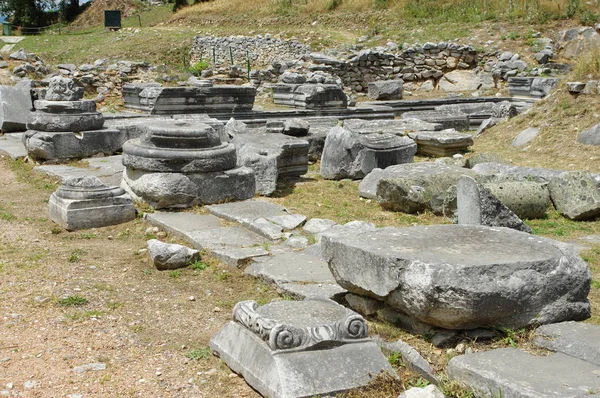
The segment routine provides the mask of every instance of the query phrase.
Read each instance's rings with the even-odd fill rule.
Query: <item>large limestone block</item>
[[[536,356],[521,350],[512,348],[502,348],[494,350],[458,356],[452,359],[448,365],[448,373],[449,377],[472,389],[477,397],[493,398],[498,397],[523,398],[577,398],[589,396],[591,391],[598,391],[600,387],[600,368],[590,363],[560,353],[547,356]]]
[[[321,161],[321,175],[327,179],[359,179],[363,177],[375,168],[383,168],[392,165],[412,162],[417,149],[416,143],[408,137],[398,136],[392,133],[367,131],[363,134],[337,126],[332,128],[326,138]]]
[[[494,87],[492,82],[484,79],[475,72],[470,70],[455,70],[444,75],[440,80],[438,84],[438,88],[443,91],[448,92],[473,91],[481,89],[490,89]]]
[[[49,213],[52,220],[69,231],[93,228],[96,228],[128,222],[135,218],[136,212],[132,199],[124,190],[118,187],[109,187],[104,184],[96,177],[76,177],[67,179],[49,198]]]
[[[474,171],[459,167],[446,165],[438,163],[424,162],[418,163],[397,165],[386,168],[383,173],[375,176],[379,178],[376,191],[378,200],[382,207],[388,210],[399,211],[412,214],[430,209],[437,214],[444,214],[443,202],[453,201],[446,197],[450,188],[454,186],[461,175],[478,176]]]
[[[565,322],[541,326],[536,331],[536,336],[534,340],[534,344],[552,351],[559,352],[585,361],[600,366],[600,326],[585,323],[569,321]]]
[[[226,325],[210,341],[210,347],[233,371],[242,375],[248,384],[265,397],[282,398],[325,396],[366,385],[381,371],[395,376],[395,373],[373,340],[368,338],[366,321],[359,315],[329,300],[306,300],[273,302],[260,307],[253,301],[240,302],[233,309],[233,320]]]
[[[417,144],[417,152],[424,155],[445,157],[454,155],[454,154],[467,151],[469,146],[473,145],[473,138],[471,134],[465,134],[457,132],[455,129],[445,129],[445,130],[434,132],[420,132],[410,133],[409,137],[415,140]]]
[[[457,182],[457,206],[458,224],[475,225],[498,226],[506,227],[530,233],[533,231],[523,221],[508,208],[486,188],[471,177],[465,176],[461,176]]]
[[[577,138],[577,142],[586,145],[600,145],[600,124],[597,124],[592,127],[588,129],[581,131]]]
[[[571,320],[582,320],[590,316],[590,307],[587,297],[590,287],[591,275],[586,263],[578,257],[569,245],[506,228],[462,225],[437,225],[405,228],[385,228],[373,231],[335,236],[324,235],[321,242],[323,254],[338,284],[350,292],[380,299],[400,311],[423,323],[447,329],[497,328],[508,327],[513,328]]]
[[[375,100],[397,100],[402,99],[403,91],[403,80],[384,80],[382,81],[378,81],[372,82],[368,84],[368,98]]]
[[[600,216],[600,189],[589,173],[581,171],[579,172],[572,172],[551,181],[548,186],[552,200],[557,210],[566,217],[573,220],[586,220],[593,219]]]
[[[502,204],[515,213],[516,216],[523,219],[537,219],[544,218],[547,210],[551,204],[550,195],[546,184],[533,181],[494,181],[484,183],[485,188],[489,190]]]
[[[121,149],[127,137],[118,130],[106,129],[88,131],[74,132],[47,132],[32,130],[26,131],[23,135],[23,143],[28,152],[29,156],[37,160],[43,161],[50,160],[73,159],[88,157],[100,154],[110,155]]]
[[[22,80],[14,86],[0,86],[0,129],[3,133],[7,133],[21,131],[25,131],[29,115],[33,107],[31,93],[31,80]]]
[[[253,170],[243,167],[222,171],[199,173],[171,173],[147,172],[126,167],[123,172],[123,180],[121,185],[135,200],[148,202],[153,208],[173,208],[190,207],[195,205],[216,203],[233,200],[243,200],[251,198],[255,192],[255,184]]]

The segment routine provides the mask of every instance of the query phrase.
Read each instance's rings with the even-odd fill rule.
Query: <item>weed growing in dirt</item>
[[[89,300],[84,297],[77,295],[73,295],[57,300],[57,304],[61,306],[80,306],[85,305],[89,303]]]
[[[387,359],[391,366],[398,367],[403,365],[403,362],[401,354],[397,352],[393,352],[387,356]]]
[[[209,265],[199,260],[191,264],[190,267],[193,270],[203,271],[209,267]]]
[[[87,232],[89,233],[84,233],[80,234],[80,238],[83,239],[91,239],[96,238],[99,236],[95,233],[91,233]]]
[[[211,357],[211,351],[209,347],[201,347],[188,352],[186,355],[187,358],[192,360],[196,360],[196,361],[208,359]]]
[[[169,278],[176,279],[180,278],[182,275],[181,270],[173,270],[168,273]]]
[[[81,260],[81,256],[86,253],[84,251],[84,250],[79,248],[75,248],[70,254],[68,258],[68,262],[73,263],[79,262]]]
[[[14,221],[18,218],[11,213],[0,207],[0,219],[1,219],[5,221]]]
[[[108,308],[114,311],[122,306],[122,303],[118,302],[109,302],[107,305]]]
[[[228,279],[229,279],[229,272],[226,270],[220,270],[216,269],[213,271],[213,275],[216,281],[224,281]]]

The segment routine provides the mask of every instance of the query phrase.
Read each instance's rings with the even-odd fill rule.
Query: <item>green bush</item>
[[[201,75],[202,71],[209,69],[210,67],[209,63],[205,61],[201,60],[200,60],[188,68],[188,71],[193,75],[197,77]]]

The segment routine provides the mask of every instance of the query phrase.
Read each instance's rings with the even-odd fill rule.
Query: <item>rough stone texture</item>
[[[438,88],[443,91],[447,92],[476,91],[480,89],[487,89],[494,88],[493,83],[483,79],[476,72],[463,70],[464,71],[457,70],[445,74],[440,80],[438,84]]]
[[[242,375],[248,383],[262,395],[275,398],[304,397],[337,393],[368,384],[374,376],[383,371],[395,376],[395,373],[375,343],[367,337],[367,324],[359,315],[330,301],[305,300],[273,302],[260,307],[254,302],[241,302],[236,305],[233,312],[234,321],[230,322],[210,340],[210,347],[233,371]]]
[[[32,130],[26,131],[23,135],[23,143],[32,158],[42,161],[58,159],[71,159],[89,157],[100,154],[110,155],[120,150],[126,139],[119,130],[107,129],[84,131],[78,133],[72,132],[47,132]]]
[[[321,233],[338,224],[331,220],[316,218],[312,218],[307,221],[303,227],[303,230],[308,233],[315,234]]]
[[[8,86],[0,85],[0,129],[3,133],[7,133],[21,131],[25,131],[30,111],[33,107],[31,95],[31,81],[26,79],[21,81],[14,86]]]
[[[50,101],[78,101],[83,98],[84,90],[82,87],[77,87],[75,83],[72,79],[60,76],[55,76],[50,79],[48,88],[44,97],[45,100]]]
[[[455,129],[446,129],[438,132],[423,132],[409,133],[409,137],[413,139],[417,144],[417,152],[424,155],[445,157],[443,156],[451,156],[458,153],[467,151],[469,146],[473,145],[473,137],[469,134],[458,133]]]
[[[567,87],[567,91],[571,94],[580,94],[585,88],[586,83],[582,82],[568,82],[566,83]]]
[[[254,174],[250,168],[241,167],[229,170],[201,173],[182,174],[184,173],[148,172],[127,168],[123,172],[123,182],[121,186],[136,200],[148,202],[155,209],[166,208],[175,208],[190,207],[195,205],[217,203],[228,200],[244,200],[252,197],[255,192]]]
[[[536,346],[562,353],[580,359],[600,367],[600,327],[590,324],[575,322],[566,322],[541,326],[536,331],[536,335],[534,342]]]
[[[495,163],[502,164],[503,162],[501,158],[497,155],[493,153],[488,153],[482,152],[484,153],[475,153],[472,157],[467,158],[466,167],[472,169],[476,165],[482,163]]]
[[[411,111],[403,112],[401,116],[402,119],[413,118],[419,119],[423,121],[440,125],[444,129],[450,129],[452,128],[461,131],[467,131],[470,127],[470,115],[460,112],[453,111],[423,110],[418,111]]]
[[[521,147],[531,142],[538,136],[540,132],[539,128],[530,127],[524,130],[513,140],[512,145],[514,147]]]
[[[381,339],[375,339],[384,352],[396,352],[401,354],[403,360],[409,369],[417,373],[430,382],[436,384],[440,382],[435,375],[429,363],[420,355],[418,351],[408,344],[401,340],[398,340],[394,342],[387,342]],[[350,293],[346,296],[352,295]]]
[[[352,293],[365,295],[383,300],[395,308],[426,324],[447,329],[459,329],[511,327],[584,319],[590,316],[590,307],[587,297],[590,287],[590,273],[585,262],[575,254],[569,245],[548,239],[539,238],[507,228],[457,225],[439,225],[423,227],[388,228],[334,237],[324,234],[321,244],[324,257],[338,283]]]
[[[358,131],[340,127],[334,127],[330,131],[326,139],[322,157],[320,171],[322,176],[327,179],[361,179],[374,168],[384,168],[391,165],[412,162],[417,147],[413,140],[407,137],[401,137],[392,133],[378,132],[367,130]]]
[[[255,232],[271,240],[280,240],[283,236],[283,227],[280,221],[281,217],[295,216],[285,208],[279,205],[264,201],[254,200],[247,200],[239,203],[229,203],[207,206],[206,208],[210,213],[227,220],[237,222]],[[302,224],[299,218],[297,218],[298,224]]]
[[[391,166],[385,169],[380,176],[375,176],[370,183],[378,177],[377,188],[377,198],[382,207],[388,210],[399,211],[412,214],[430,209],[437,214],[444,214],[443,203],[450,187],[455,186],[458,179],[461,175],[478,176],[472,170],[435,163],[424,163],[419,163]]]
[[[171,244],[162,242],[156,239],[152,239],[146,242],[149,252],[149,254],[155,266],[158,270],[171,270],[185,267],[200,259],[199,251],[177,244]]]
[[[577,138],[577,142],[587,145],[600,145],[600,124],[598,124],[588,129],[582,130],[579,134]]]
[[[510,398],[576,398],[588,396],[592,390],[597,391],[600,387],[600,379],[599,368],[587,362],[559,353],[548,356],[535,356],[514,348],[503,348],[490,351],[458,356],[454,358],[449,362],[447,370],[450,378],[466,385],[473,390],[477,396],[490,398],[500,396]]]
[[[286,135],[269,133],[262,130],[248,129],[244,123],[237,122],[236,132],[233,137],[232,142],[238,150],[237,165],[251,168],[255,172],[256,186],[257,192],[263,195],[269,195],[275,192],[278,177],[297,177],[306,173],[308,169],[308,157],[309,143],[305,140]]]
[[[27,124],[27,129],[49,132],[76,132],[101,129],[104,124],[104,118],[102,114],[96,111],[96,105],[94,101],[87,100],[75,101],[58,101],[36,100],[34,104],[35,111],[30,114]]]
[[[22,142],[22,133],[12,133],[10,134],[3,134],[0,138],[0,153],[9,157],[14,160],[23,159],[28,155],[26,150]]]
[[[461,176],[457,182],[457,206],[458,224],[495,226],[506,227],[529,233],[533,231],[525,223],[509,209],[485,187],[472,178],[467,176]]]
[[[351,293],[347,293],[344,298],[347,302],[349,307],[362,315],[367,316],[372,315],[378,313],[376,312],[385,306],[384,303],[376,299],[358,295]],[[326,267],[328,265],[325,263]]]
[[[377,186],[379,182],[386,174],[384,170],[379,168],[374,168],[370,173],[365,176],[359,184],[358,190],[361,197],[369,199],[377,199]]]
[[[524,180],[540,182],[549,182],[556,178],[561,178],[568,175],[568,171],[541,168],[527,167],[510,165],[492,162],[485,163],[480,163],[471,168],[472,170],[483,175],[493,175],[518,180]],[[596,184],[600,184],[600,176],[596,175],[592,175],[593,180],[596,181]]]
[[[600,216],[600,189],[597,184],[588,172],[581,171],[577,172],[571,172],[559,178],[552,180],[548,186],[552,200],[557,210],[566,217],[573,220],[589,220]]]
[[[577,58],[583,52],[591,51],[600,45],[600,35],[591,27],[578,27],[559,32],[557,42],[558,54],[563,57],[573,59]]]
[[[123,148],[123,163],[126,167],[123,173],[123,181],[122,186],[138,200],[142,200],[157,208],[174,207],[188,207],[197,204],[209,204],[232,200],[243,200],[252,197],[255,192],[255,180],[253,171],[246,167],[236,167],[236,151],[234,145],[223,140],[224,134],[208,125],[191,120],[151,121],[144,125],[142,135],[138,138],[127,141]]]
[[[138,93],[138,100],[132,95],[124,96],[125,106],[140,110],[153,114],[184,114],[195,113],[226,114],[252,110],[256,94],[256,88],[251,86],[218,85],[210,87],[164,87],[144,86]],[[135,87],[131,87],[127,90],[133,93],[137,91]]]
[[[296,119],[285,120],[282,133],[286,135],[298,137],[302,137],[307,136],[310,128],[310,123],[303,119],[294,118]]]
[[[413,387],[400,394],[398,398],[444,398],[444,394],[433,384],[423,388],[417,387]]]
[[[493,181],[484,183],[485,188],[489,190],[501,203],[517,215],[516,216],[523,219],[537,219],[544,218],[547,210],[551,204],[550,195],[546,184],[532,181]]]
[[[346,108],[348,104],[348,99],[342,88],[334,84],[290,84],[280,83],[272,86],[273,90],[273,102],[277,104],[300,108],[313,109]]]
[[[68,230],[76,230],[96,228],[128,222],[135,219],[136,211],[131,197],[118,187],[108,187],[96,177],[74,177],[67,179],[49,198],[49,212],[51,220]]]
[[[385,80],[383,81],[378,81],[372,82],[368,84],[368,97],[373,100],[398,100],[402,99],[403,91],[403,80]]]

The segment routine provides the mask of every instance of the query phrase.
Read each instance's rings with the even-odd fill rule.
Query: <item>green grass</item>
[[[81,256],[86,253],[85,252],[84,250],[80,248],[75,248],[77,249],[73,249],[69,255],[68,260],[68,262],[73,263],[79,262],[81,260]]]
[[[202,347],[190,351],[186,353],[186,357],[189,359],[194,360],[196,361],[209,359],[211,357],[212,353],[209,347]]]
[[[208,268],[209,266],[209,264],[207,264],[199,260],[191,264],[190,267],[193,270],[202,271]]]
[[[548,210],[546,219],[527,220],[526,222],[533,230],[535,235],[540,235],[561,240],[575,239],[582,236],[596,234],[600,233],[600,221],[573,221],[564,217],[555,210]]]
[[[89,300],[84,297],[77,295],[73,295],[57,300],[57,304],[61,306],[80,306],[85,305],[89,303]]]
[[[182,271],[180,270],[172,270],[174,271],[169,271],[168,276],[173,279],[177,279],[181,278],[182,274]]]

